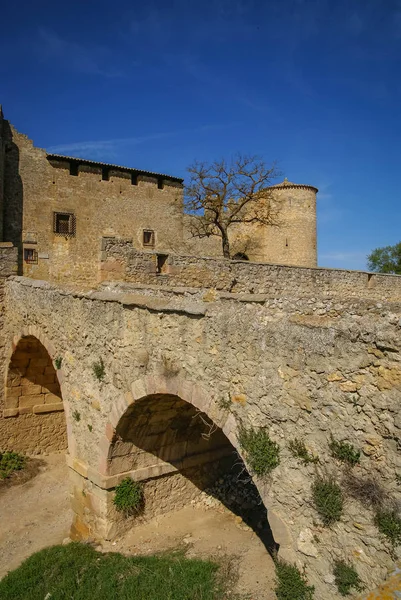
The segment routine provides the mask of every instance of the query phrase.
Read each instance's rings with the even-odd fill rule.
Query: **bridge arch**
[[[5,450],[13,450],[31,454],[36,454],[66,451],[71,446],[71,426],[69,422],[68,404],[63,397],[63,369],[55,367],[56,349],[40,329],[34,326],[30,326],[23,329],[13,337],[6,352],[4,380],[4,394],[3,417],[0,428],[0,449]]]
[[[192,501],[197,501],[203,491],[217,499],[234,513],[240,516],[257,533],[268,550],[276,549],[267,517],[267,512],[259,492],[242,459],[237,439],[234,419],[218,408],[202,387],[189,381],[159,377],[148,377],[133,383],[132,392],[125,401],[116,403],[112,410],[107,428],[107,453],[102,457],[106,475],[117,483],[127,476],[144,484],[145,505],[144,514],[145,518],[187,506]]]

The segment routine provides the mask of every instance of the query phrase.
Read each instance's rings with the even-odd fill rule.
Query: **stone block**
[[[6,397],[9,398],[15,397],[17,398],[22,395],[22,388],[20,387],[7,387],[6,390]]]
[[[32,407],[36,405],[44,403],[43,402],[44,396],[40,394],[41,395],[34,395],[20,396],[19,401],[19,406],[23,408],[26,407]]]
[[[62,402],[62,401],[61,397],[56,395],[52,393],[47,393],[49,394],[45,394],[45,403],[48,404],[53,404]]]
[[[42,385],[41,388],[41,392],[45,394],[53,394],[61,398],[61,394],[60,387],[58,383],[48,383],[50,384]]]
[[[35,414],[39,414],[53,412],[59,412],[64,410],[64,407],[62,402],[58,402],[58,403],[51,404],[49,403],[45,404],[41,404],[33,406],[33,411],[31,411]]]
[[[40,385],[31,384],[29,385],[25,385],[21,386],[22,394],[20,395],[24,396],[35,395],[35,396],[41,394],[42,390]]]
[[[11,417],[15,417],[19,415],[19,409],[14,407],[15,408],[5,408],[3,411],[3,417],[6,418]]]

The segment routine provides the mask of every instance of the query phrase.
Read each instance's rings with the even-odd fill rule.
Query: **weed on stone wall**
[[[105,374],[105,368],[104,363],[102,358],[100,358],[98,362],[94,362],[92,366],[93,373],[95,378],[99,381],[103,381]]]
[[[72,412],[72,416],[75,421],[78,422],[80,421],[81,417],[80,413],[76,409]]]
[[[279,453],[280,449],[278,444],[271,439],[266,429],[264,428],[258,430],[241,428],[239,434],[239,441],[246,454],[248,464],[253,472],[260,476],[264,476],[270,473],[273,469],[277,467],[280,461]]]
[[[300,572],[300,570],[294,565],[289,564],[279,559],[275,559],[275,566],[277,581],[275,592],[277,600],[313,600],[314,594],[314,586],[308,586],[305,574]]]
[[[374,521],[380,532],[387,537],[394,547],[401,544],[401,519],[398,512],[395,508],[384,508],[376,510]]]
[[[139,513],[143,507],[143,487],[141,483],[133,481],[131,478],[127,477],[121,481],[122,482],[115,487],[115,495],[113,501],[114,505],[118,511],[123,513],[126,516],[131,516]]]
[[[316,509],[322,518],[324,524],[328,526],[339,520],[342,514],[344,502],[343,495],[340,487],[332,477],[326,476],[317,476],[312,486],[312,497],[314,505]]]
[[[319,457],[311,454],[306,447],[305,443],[301,440],[297,438],[289,441],[288,447],[292,455],[300,460],[305,464],[314,463],[319,463]]]
[[[0,479],[5,479],[9,477],[13,472],[23,469],[26,463],[26,458],[22,455],[12,451],[0,454]]]
[[[338,589],[339,593],[343,596],[350,594],[352,590],[357,591],[362,591],[363,587],[362,583],[358,574],[352,565],[342,560],[339,560],[335,562],[333,573],[335,578],[335,583]]]
[[[54,360],[55,368],[58,370],[60,370],[62,365],[62,357],[56,357]]]
[[[354,448],[354,446],[345,442],[336,441],[332,436],[329,445],[329,447],[333,457],[352,466],[360,462],[360,451]]]
[[[372,507],[377,508],[382,506],[386,499],[387,495],[385,490],[377,480],[371,477],[366,479],[351,473],[348,473],[342,482],[347,493],[355,499],[362,503],[365,507],[370,508]]]

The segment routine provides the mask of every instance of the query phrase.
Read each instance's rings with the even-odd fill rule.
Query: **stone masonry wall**
[[[131,240],[105,238],[103,242],[100,266],[100,281],[119,281],[167,287],[211,288],[219,292],[226,292],[253,295],[255,300],[258,294],[266,295],[270,297],[315,297],[317,302],[322,298],[344,297],[365,298],[387,301],[401,299],[401,277],[346,270],[317,268],[303,268],[278,265],[249,263],[249,262],[171,254],[167,256],[160,273],[158,270],[158,254],[151,252],[139,252],[133,248]]]
[[[59,377],[63,399],[70,416],[77,410],[80,420],[67,417],[71,472],[77,488],[87,485],[90,490],[81,500],[89,510],[75,513],[74,530],[80,536],[109,536],[119,530],[108,509],[113,488],[123,474],[109,475],[109,451],[121,418],[134,402],[158,394],[169,394],[193,404],[216,424],[247,461],[238,441],[238,427],[268,427],[271,436],[280,445],[280,463],[268,479],[253,478],[268,509],[269,521],[283,557],[305,567],[309,581],[315,585],[317,598],[338,599],[332,576],[333,562],[336,558],[351,560],[369,590],[384,578],[392,563],[391,546],[376,528],[372,511],[346,493],[344,512],[338,524],[325,528],[311,502],[311,487],[316,471],[329,473],[343,486],[344,466],[330,455],[330,437],[353,444],[361,453],[361,463],[353,468],[354,474],[363,479],[374,477],[393,501],[401,503],[398,481],[401,470],[399,400],[401,389],[401,302],[377,300],[375,287],[371,289],[372,298],[351,296],[352,273],[343,298],[335,287],[312,297],[269,292],[255,297],[238,294],[211,294],[203,289],[150,291],[144,288],[142,296],[114,290],[87,294],[56,289],[45,283],[19,278],[10,279],[6,284],[7,340],[24,332],[53,345],[52,355],[64,359]],[[319,465],[303,465],[288,449],[289,440],[300,437],[320,461]],[[399,278],[382,276],[383,289],[392,289],[392,295],[399,298]],[[102,357],[106,372],[103,381],[95,379],[92,365]],[[145,480],[153,480],[164,472],[161,466],[149,471]],[[298,268],[300,279],[306,271]]]

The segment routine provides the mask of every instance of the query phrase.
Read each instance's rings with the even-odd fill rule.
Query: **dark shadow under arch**
[[[170,473],[158,478],[159,482],[173,475],[177,470],[199,490],[216,498],[254,530],[269,552],[277,551],[278,547],[274,541],[267,517],[267,513],[257,489],[242,460],[222,430],[211,421],[208,416],[189,403],[176,396],[168,394],[155,394],[138,400],[131,405],[120,419],[108,456],[109,476],[136,470],[140,473],[156,465],[172,466]],[[145,484],[145,510],[146,506],[146,482]],[[174,499],[170,509],[174,509]]]

